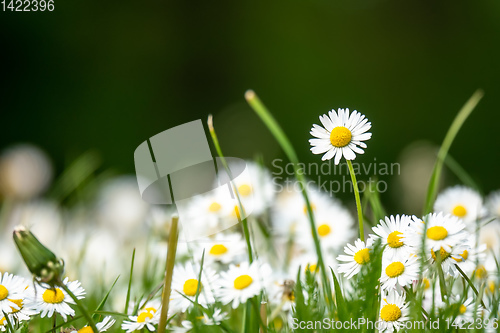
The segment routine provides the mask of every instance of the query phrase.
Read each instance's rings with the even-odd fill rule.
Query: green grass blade
[[[322,252],[312,209],[306,189],[304,175],[298,170],[299,160],[297,155],[290,141],[280,126],[258,97],[252,90],[249,90],[244,94],[247,101],[252,108],[261,119],[276,139],[292,164],[293,164],[295,176],[300,185],[301,191],[305,201],[308,213],[309,220],[319,264],[320,269],[326,296],[328,299],[330,305],[333,305],[333,300],[331,291],[330,282],[327,276],[327,272],[324,263]]]
[[[238,206],[241,212],[244,212],[244,208],[242,204],[238,190],[235,185],[234,187],[232,181],[233,178],[230,169],[224,156],[215,131],[213,124],[213,119],[212,115],[209,115],[208,120],[208,125],[211,136],[218,155],[223,163],[225,169],[231,180],[231,185],[236,196],[238,202]],[[253,250],[251,242],[251,238],[247,218],[240,219],[240,215],[237,211],[236,214],[242,225],[245,239],[247,245],[249,260],[251,264],[253,261]]]
[[[136,249],[134,248],[131,261],[130,275],[128,285],[126,300],[125,306],[124,313],[128,313],[129,304],[130,300],[131,290],[133,275],[134,266]]]
[[[465,121],[475,108],[483,96],[483,90],[477,90],[469,99],[458,113],[448,131],[439,150],[437,158],[428,188],[426,200],[424,208],[424,215],[431,212],[433,204],[437,194],[439,182],[441,175],[443,164],[450,148],[458,132],[464,123]]]
[[[98,315],[97,316],[96,312],[101,310],[104,306],[108,299],[110,294],[117,282],[120,276],[118,276],[113,283],[103,299],[101,301],[98,306],[94,312],[94,315],[92,316],[93,320],[96,320]]]

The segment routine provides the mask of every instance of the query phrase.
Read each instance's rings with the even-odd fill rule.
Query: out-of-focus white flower
[[[135,238],[138,232],[143,232],[143,225],[149,206],[141,197],[138,188],[137,182],[135,177],[123,176],[114,179],[108,180],[103,186],[100,192],[97,205],[98,219],[103,225],[108,227],[118,235],[123,238],[130,237],[132,234]]]
[[[19,199],[30,199],[40,194],[46,190],[52,179],[52,166],[50,160],[44,152],[35,146],[24,144],[8,148],[0,157],[0,191],[4,196]]]
[[[488,214],[492,217],[500,218],[500,191],[496,191],[491,193],[490,194],[487,198],[486,202],[486,206]]]
[[[452,215],[463,220],[466,225],[473,226],[476,221],[485,215],[485,211],[483,207],[483,201],[479,193],[465,186],[456,186],[447,189],[441,193],[440,193],[435,202],[434,207],[434,211]]]
[[[205,256],[204,258],[207,264],[215,262],[220,262],[224,264],[228,264],[237,260],[246,255],[246,244],[240,234],[236,233],[217,233],[214,238],[202,243],[198,243],[198,249],[196,250],[201,258],[202,251],[205,250]]]

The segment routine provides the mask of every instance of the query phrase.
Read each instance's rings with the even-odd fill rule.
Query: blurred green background
[[[19,142],[31,142],[47,150],[59,173],[67,161],[90,149],[102,153],[103,167],[129,173],[134,172],[133,151],[145,139],[168,128],[212,114],[225,155],[251,157],[261,154],[266,162],[284,157],[276,143],[245,102],[243,96],[246,89],[254,89],[273,113],[291,139],[303,161],[316,162],[321,158],[309,152],[309,131],[320,115],[333,108],[348,107],[364,113],[373,124],[373,137],[360,161],[394,162],[406,146],[416,140],[426,140],[439,145],[457,111],[477,88],[485,90],[485,97],[460,132],[451,150],[452,155],[487,192],[498,187],[499,142],[500,72],[500,2],[496,0],[476,1],[393,0],[265,1],[174,2],[148,1],[55,1],[56,11],[40,13],[0,13],[0,30],[2,50],[2,72],[0,149]]]

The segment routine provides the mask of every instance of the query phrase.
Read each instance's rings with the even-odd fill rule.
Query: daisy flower
[[[295,303],[295,295],[294,293],[295,281],[291,280],[292,279],[275,278],[273,283],[269,287],[269,300],[271,304],[276,305],[280,307],[282,311],[291,311]]]
[[[405,322],[409,320],[409,310],[408,305],[405,301],[404,292],[401,296],[397,292],[393,291],[383,298],[380,309],[380,319],[378,323],[378,327],[381,332],[393,332],[400,328],[405,326]]]
[[[489,215],[493,217],[500,218],[500,191],[495,191],[490,194],[487,198],[486,203],[486,207],[489,214]]]
[[[442,212],[445,214],[450,214],[463,220],[465,224],[469,225],[484,215],[483,201],[479,193],[465,186],[457,186],[446,189],[437,198],[434,205],[434,211],[438,212]]]
[[[466,245],[462,244],[451,248],[451,251],[446,251],[442,248],[438,251],[430,250],[430,255],[433,263],[437,262],[437,253],[439,252],[442,268],[445,273],[452,276],[457,277],[459,273],[456,267],[457,263],[467,257],[469,249],[471,248]]]
[[[319,117],[323,127],[313,124],[310,134],[316,138],[308,140],[312,146],[311,150],[313,154],[324,154],[322,160],[329,160],[335,157],[334,161],[337,166],[343,155],[346,160],[352,160],[356,157],[355,153],[364,154],[363,148],[367,147],[363,141],[369,140],[372,134],[366,132],[371,128],[371,124],[363,115],[354,110],[350,115],[348,107],[346,109],[331,110],[329,113]]]
[[[211,239],[208,244],[197,244],[200,246],[200,250],[205,250],[205,260],[207,263],[220,262],[224,264],[228,264],[237,260],[240,256],[245,255],[246,249],[246,245],[242,238],[241,234],[235,233],[226,234],[222,233],[217,233],[212,241]]]
[[[36,311],[41,312],[41,318],[53,316],[55,312],[61,315],[65,322],[68,316],[75,316],[75,311],[70,306],[70,304],[75,304],[72,298],[64,290],[57,287],[53,288],[46,284],[39,285],[36,285],[35,297],[33,301],[33,307]],[[78,281],[70,281],[66,277],[63,282],[76,297],[78,299],[83,299],[86,291],[81,287],[81,283]]]
[[[35,310],[33,306],[32,300],[34,299],[34,294],[33,287],[29,286],[25,284],[26,286],[24,291],[23,298],[15,299],[10,300],[15,303],[18,307],[18,309],[12,308],[11,316],[16,319],[20,322],[29,320],[33,316],[39,313],[39,311]]]
[[[199,291],[198,298],[198,303],[203,306],[214,303],[215,301],[212,291],[216,285],[218,279],[218,275],[208,267],[204,267],[201,277],[201,284],[199,280],[200,267],[188,263],[183,266],[178,266],[174,268],[174,273],[172,281],[172,287],[171,302],[172,308],[185,312],[189,307],[193,306],[193,303],[196,299],[197,292]]]
[[[252,207],[252,214],[261,215],[270,206],[274,199],[276,193],[276,189],[272,177],[268,170],[254,162],[250,161],[246,161],[246,166],[248,171],[248,175],[244,174],[240,177],[236,177],[233,182],[237,189],[244,208]]]
[[[473,297],[471,297],[467,298],[462,304],[462,297],[458,295],[455,298],[456,301],[458,301],[458,314],[456,318],[457,321],[464,323],[468,322],[472,322],[474,319],[474,315],[475,303]],[[479,304],[478,308],[477,309],[477,316],[479,319],[481,314],[483,307],[482,309],[482,305]]]
[[[107,316],[101,322],[97,323],[96,322],[96,327],[98,330],[98,332],[104,332],[106,331],[113,326],[116,321],[111,316]],[[71,333],[94,333],[91,327],[87,326],[84,326],[83,328],[77,331],[77,330],[72,331]]]
[[[152,332],[156,332],[155,324],[156,326],[159,322],[160,316],[161,311],[160,310],[161,306],[159,301],[151,301],[145,304],[141,310],[139,310],[137,316],[129,316],[128,319],[122,322],[121,329],[126,331],[127,333],[131,333],[135,331],[141,330],[145,328]]]
[[[331,252],[339,249],[344,244],[353,238],[355,234],[353,227],[353,219],[349,211],[342,206],[337,201],[333,201],[331,204],[322,206],[317,208],[314,213],[316,224],[316,229],[320,242],[322,248],[326,251],[330,251]],[[300,239],[301,243],[306,246],[307,252],[315,252],[314,242],[311,231],[310,225],[308,221],[304,221],[297,226],[297,235],[310,235],[310,237],[305,237]]]
[[[462,247],[463,251],[457,255],[454,255],[453,258],[455,260],[455,264],[459,266],[465,273],[469,274],[473,272],[476,267],[476,262],[484,262],[486,255],[485,251],[487,247],[486,244],[482,244],[477,247],[470,246],[472,242],[467,242],[463,248]]]
[[[389,289],[393,289],[397,287],[403,287],[411,284],[418,279],[419,271],[418,257],[414,255],[408,255],[403,257],[394,257],[390,260],[385,261],[382,268],[382,274],[380,280],[382,285],[382,289],[388,290]]]
[[[404,237],[413,231],[409,227],[414,223],[421,222],[416,216],[400,215],[395,216],[391,215],[384,220],[380,220],[380,223],[376,226],[372,228],[375,234],[371,237],[381,238],[381,244],[385,246],[383,254],[389,260],[395,257],[404,256],[414,251],[414,249]]]
[[[413,230],[405,239],[408,239],[409,243],[418,248],[421,244],[424,231],[425,224],[427,224],[427,230],[425,230],[426,244],[427,249],[435,251],[442,249],[447,252],[451,252],[452,247],[464,242],[467,238],[467,234],[463,232],[465,226],[462,221],[455,216],[449,214],[445,215],[441,213],[431,213],[424,217],[425,222],[417,223],[413,223],[411,226]]]
[[[238,266],[230,265],[229,270],[221,273],[221,283],[217,291],[218,296],[223,304],[227,304],[232,303],[232,308],[236,309],[240,304],[244,303],[249,299],[259,294],[264,287],[263,278],[272,275],[271,267],[267,264],[262,264],[258,261],[255,261],[251,264],[244,262]]]
[[[212,326],[219,325],[223,321],[228,319],[228,314],[224,312],[220,309],[215,309],[213,316],[209,316],[205,313],[203,313],[203,316],[198,318],[206,326]],[[193,328],[193,323],[189,321],[185,320],[181,322],[182,326],[176,327],[172,327],[172,332],[179,333],[183,333],[190,332]]]
[[[370,260],[371,243],[370,238],[365,246],[365,242],[360,239],[356,239],[354,246],[348,243],[344,248],[344,252],[348,255],[340,255],[336,258],[339,261],[347,262],[339,265],[338,272],[344,274],[347,279],[349,279],[360,272],[361,268],[362,267],[367,264]]]
[[[0,313],[4,313],[7,314],[20,309],[17,300],[19,299],[23,299],[25,290],[27,286],[23,278],[10,274],[6,272],[2,275],[0,272]]]

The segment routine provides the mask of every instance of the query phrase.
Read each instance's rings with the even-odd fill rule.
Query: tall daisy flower
[[[425,226],[427,225],[425,232],[427,250],[439,251],[441,248],[447,252],[451,252],[451,248],[466,241],[467,235],[464,231],[465,226],[463,222],[456,217],[449,214],[445,215],[442,213],[431,213],[424,217],[424,222],[411,224],[414,232],[409,234],[405,239],[408,239],[409,243],[418,248],[421,244]]]
[[[395,257],[399,257],[404,256],[414,251],[414,249],[405,238],[405,236],[413,231],[409,227],[414,223],[421,222],[416,216],[400,215],[392,215],[380,221],[380,223],[376,226],[372,228],[375,234],[373,237],[381,239],[381,244],[385,246],[383,254],[389,260]]]
[[[349,279],[360,272],[361,268],[369,262],[370,262],[371,240],[369,239],[366,245],[361,239],[356,240],[354,245],[348,244],[344,248],[344,252],[348,255],[339,255],[337,258],[338,261],[347,262],[339,265],[338,272],[344,274],[347,279]]]
[[[116,321],[110,316],[106,316],[101,322],[97,323],[96,324],[96,328],[97,328],[99,332],[104,332],[106,331],[114,325]],[[78,330],[71,331],[70,333],[94,333],[91,327],[87,326],[84,326],[84,327]]]
[[[221,281],[220,286],[217,290],[217,294],[223,304],[227,304],[232,303],[232,308],[235,309],[241,304],[245,303],[249,299],[259,294],[264,288],[264,283],[263,278],[270,276],[272,272],[271,267],[267,264],[262,264],[258,261],[255,261],[251,264],[244,262],[238,266],[230,265],[228,272],[221,272]]]
[[[434,211],[452,215],[463,220],[466,225],[470,225],[480,218],[484,216],[485,212],[482,198],[479,193],[472,189],[464,186],[457,186],[446,189],[437,198],[434,205]]]
[[[66,321],[68,316],[75,316],[75,311],[71,308],[70,304],[75,304],[72,298],[62,289],[58,287],[53,288],[46,284],[42,284],[40,285],[36,285],[35,297],[33,303],[33,307],[36,311],[41,312],[41,318],[48,317],[52,317],[56,313],[60,314],[62,318]],[[86,291],[81,287],[81,283],[78,281],[69,281],[69,278],[65,278],[63,282],[76,297],[78,299],[83,299]]]
[[[18,299],[22,299],[27,285],[26,284],[23,278],[10,274],[6,272],[2,275],[0,272],[0,309],[1,313],[7,314],[20,309],[19,304],[15,301]]]
[[[348,160],[355,160],[356,154],[364,154],[363,148],[367,147],[363,141],[369,140],[372,134],[366,132],[371,128],[371,124],[363,115],[356,111],[350,113],[348,108],[344,109],[332,110],[328,113],[319,117],[323,127],[314,124],[310,133],[315,139],[308,140],[312,146],[311,150],[313,154],[324,154],[321,160],[329,160],[333,158],[336,165],[338,165],[343,155]]]
[[[382,268],[382,274],[380,280],[382,285],[382,289],[389,290],[396,288],[401,288],[410,285],[415,281],[418,280],[419,270],[418,258],[413,255],[406,256],[394,257],[390,260],[385,261]]]
[[[394,291],[389,293],[385,298],[384,296],[381,303],[380,312],[380,318],[378,326],[381,332],[393,332],[400,328],[405,326],[405,322],[409,320],[409,310],[408,305],[405,301],[404,293],[401,295]]]
[[[208,267],[204,267],[201,277],[201,281],[198,280],[200,270],[199,266],[194,266],[189,263],[183,266],[178,266],[174,268],[174,273],[172,281],[172,287],[171,302],[172,308],[185,312],[195,302],[197,293],[198,293],[198,303],[203,306],[206,306],[215,302],[214,296],[212,291],[216,285],[218,277],[218,275]]]

